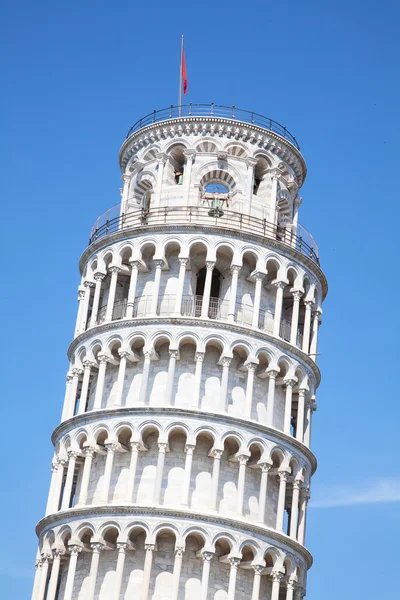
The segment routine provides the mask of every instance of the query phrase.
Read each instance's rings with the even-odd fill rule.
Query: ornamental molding
[[[81,256],[79,263],[79,268],[82,276],[84,268],[91,256],[100,250],[109,246],[118,241],[131,239],[138,236],[143,235],[147,236],[151,232],[164,232],[173,229],[175,233],[190,231],[198,231],[202,233],[218,234],[219,236],[231,238],[232,237],[246,240],[250,240],[261,245],[265,248],[277,251],[288,259],[294,260],[307,267],[320,282],[322,290],[322,300],[324,300],[328,291],[328,285],[327,280],[320,266],[313,260],[294,248],[284,243],[274,239],[251,233],[245,233],[235,229],[229,229],[225,223],[224,227],[219,227],[211,224],[208,226],[194,224],[196,223],[180,224],[171,223],[163,225],[146,225],[145,227],[137,226],[133,229],[127,228],[104,236],[87,247]]]
[[[208,115],[210,116],[184,116],[156,122],[142,128],[128,137],[122,145],[119,154],[119,164],[123,173],[131,158],[140,150],[154,144],[156,142],[170,138],[194,135],[200,138],[207,134],[212,137],[221,136],[250,144],[258,149],[262,149],[274,155],[280,160],[284,160],[292,167],[298,178],[299,188],[303,184],[307,171],[306,163],[300,151],[289,141],[273,131],[232,118],[232,119]],[[217,123],[219,126],[217,132],[215,127]]]
[[[74,352],[79,345],[91,337],[98,337],[100,333],[120,329],[127,329],[140,326],[165,324],[195,327],[201,326],[218,330],[222,330],[244,334],[258,341],[267,342],[285,351],[289,356],[294,357],[311,371],[315,378],[316,388],[319,386],[321,379],[320,371],[316,363],[305,353],[299,348],[280,338],[275,337],[261,330],[255,330],[230,322],[224,322],[215,320],[203,319],[199,317],[192,318],[186,317],[151,316],[147,317],[117,320],[95,326],[79,334],[71,343],[67,352],[68,359],[71,360]]]
[[[141,415],[147,420],[151,417],[170,417],[181,418],[190,417],[194,419],[198,419],[202,422],[209,422],[225,425],[233,429],[240,426],[247,431],[261,434],[274,443],[280,443],[297,453],[308,461],[311,467],[311,476],[315,473],[317,466],[316,458],[310,449],[297,439],[281,431],[256,422],[220,413],[205,412],[197,409],[190,410],[186,408],[170,407],[147,407],[127,407],[107,409],[101,409],[77,415],[59,424],[54,430],[51,437],[54,447],[63,435],[86,424],[102,421],[106,419],[125,419],[129,417],[137,417]]]
[[[145,519],[152,516],[170,518],[174,520],[179,519],[195,522],[205,527],[210,523],[223,529],[227,527],[239,532],[248,532],[262,538],[264,542],[279,546],[285,552],[297,555],[302,558],[308,569],[312,566],[313,561],[312,556],[308,550],[298,542],[292,538],[267,526],[262,527],[258,524],[253,524],[242,521],[216,515],[201,513],[193,513],[179,509],[170,509],[162,507],[147,507],[131,505],[101,505],[95,506],[75,508],[61,511],[45,517],[39,521],[36,527],[36,533],[39,538],[48,528],[74,521],[78,518],[89,518],[107,517],[111,515],[115,518],[127,516],[131,518],[135,516]]]

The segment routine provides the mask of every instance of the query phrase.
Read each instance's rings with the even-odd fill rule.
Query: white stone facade
[[[316,462],[310,449],[312,418],[320,375],[316,362],[319,325],[328,284],[320,268],[316,243],[298,224],[299,191],[305,176],[305,162],[295,145],[273,131],[231,118],[215,117],[213,105],[208,116],[154,117],[154,123],[136,127],[119,152],[124,184],[121,203],[96,222],[89,244],[80,261],[82,278],[75,335],[68,352],[70,363],[61,422],[53,433],[54,451],[51,482],[45,516],[38,525],[39,547],[32,600],[292,600],[305,596],[307,571],[313,561],[305,546],[307,500]]]

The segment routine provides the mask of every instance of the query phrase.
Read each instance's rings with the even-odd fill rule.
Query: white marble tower
[[[307,572],[313,560],[305,545],[307,503],[316,461],[310,449],[312,418],[320,375],[316,362],[318,331],[327,284],[320,267],[316,242],[298,222],[299,194],[307,170],[296,139],[278,123],[254,113],[211,104],[173,107],[147,115],[132,127],[119,153],[123,184],[122,201],[98,219],[80,261],[79,305],[75,334],[67,353],[70,361],[61,421],[53,433],[54,453],[50,488],[45,516],[37,526],[39,544],[32,600],[295,600],[305,596]]]

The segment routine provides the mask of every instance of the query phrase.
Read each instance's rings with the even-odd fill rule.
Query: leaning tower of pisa
[[[61,421],[53,431],[54,454],[50,487],[45,515],[36,527],[39,543],[32,600],[293,600],[303,598],[312,557],[305,545],[307,503],[316,461],[310,449],[312,418],[320,375],[316,362],[318,329],[327,287],[313,238],[299,223],[300,192],[307,170],[296,139],[278,123],[255,113],[212,104],[172,107],[146,115],[131,128],[119,154],[123,185],[120,202],[97,219],[80,261],[81,280],[75,333],[68,350],[69,366]]]

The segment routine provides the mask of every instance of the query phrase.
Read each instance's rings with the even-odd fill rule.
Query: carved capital
[[[187,266],[189,262],[189,258],[179,258],[179,262],[180,266],[184,267],[188,267]]]
[[[284,575],[283,574],[283,573],[276,571],[272,571],[271,573],[271,577],[274,582],[280,582]]]
[[[153,262],[154,266],[155,264],[156,269],[160,269],[162,268],[164,264],[164,260],[162,259],[155,259]]]
[[[283,380],[283,384],[287,387],[292,388],[296,385],[297,381],[294,379],[289,379],[291,378]]]
[[[129,544],[125,542],[117,542],[117,544],[116,545],[119,553],[125,553],[129,548]]]
[[[196,362],[202,362],[204,361],[205,353],[203,352],[196,352],[195,358]]]
[[[261,575],[262,573],[265,568],[263,565],[252,565],[253,570],[255,575]]]
[[[68,450],[67,455],[68,453],[68,459],[71,460],[71,459],[75,460],[81,456],[81,453],[77,451],[72,450]]]
[[[268,473],[270,470],[272,466],[272,464],[270,463],[262,463],[259,465],[262,473]]]
[[[109,267],[108,271],[112,274],[118,275],[118,274],[122,269],[120,267],[116,266]]]
[[[108,356],[104,354],[99,354],[97,357],[100,364],[107,364],[109,361],[110,360]]]
[[[273,280],[272,285],[278,289],[282,289],[282,290],[288,285],[286,281],[274,281]]]
[[[82,547],[78,545],[72,545],[67,547],[69,551],[71,556],[77,556],[81,553],[82,549]]]
[[[215,459],[220,460],[222,456],[223,452],[224,451],[216,449],[212,451],[212,455],[214,458]]]
[[[215,265],[215,261],[206,261],[206,267],[207,271],[213,271]]]
[[[222,357],[221,360],[222,367],[229,367],[231,362],[232,358],[228,357]]]
[[[83,451],[85,456],[88,457],[93,457],[96,451],[96,448],[92,446],[86,446]]]
[[[92,286],[93,288],[95,284],[92,282],[88,281],[84,281],[83,286],[84,284],[84,287],[90,291],[90,289]]]
[[[91,543],[90,545],[93,553],[98,554],[100,553],[103,548],[103,544],[101,543]]]
[[[299,290],[291,290],[291,292],[293,296],[295,302],[300,302],[300,300],[303,294],[303,292]]]
[[[214,553],[205,551],[207,552],[202,552],[202,557],[204,562],[206,562],[210,563],[214,555]]]
[[[243,455],[239,455],[237,458],[240,466],[246,465],[249,459],[249,456]]]
[[[268,371],[267,370],[268,377],[271,379],[276,379],[279,373],[279,371],[272,369]]]
[[[230,557],[229,556],[228,561],[232,569],[233,567],[233,569],[237,568],[241,561],[241,559],[237,557]]]
[[[141,446],[140,442],[131,442],[130,446],[131,446],[132,451],[139,452],[141,448]]]
[[[122,358],[127,359],[130,355],[131,354],[127,351],[119,349],[118,352],[119,355],[122,360]]]
[[[184,547],[176,547],[175,550],[175,556],[179,558],[183,558],[184,553],[185,549]]]
[[[155,544],[150,544],[146,543],[144,546],[146,552],[153,552],[155,549]]]
[[[185,449],[186,454],[192,455],[195,449],[195,445],[193,444],[186,444]]]
[[[172,358],[177,359],[179,355],[179,351],[177,350],[169,350],[169,354],[170,358]]]
[[[52,550],[53,560],[56,559],[61,559],[61,557],[65,555],[65,550],[56,548]]]
[[[278,474],[278,476],[281,482],[283,481],[287,482],[289,474],[285,471],[279,471]]]
[[[241,269],[241,266],[239,265],[231,265],[230,270],[232,275],[236,274],[237,275],[238,275]]]
[[[250,362],[245,365],[247,369],[248,373],[249,372],[255,373],[256,370],[258,365],[256,363]]]
[[[84,360],[82,364],[83,364],[84,368],[90,371],[92,368],[96,367],[96,364],[94,362],[87,359],[85,360]]]
[[[71,372],[73,377],[78,377],[82,374],[82,370],[77,368],[73,368]]]
[[[312,310],[313,304],[314,306],[314,301],[310,300],[306,300],[305,299],[304,304],[306,308],[306,310]]]
[[[96,282],[99,282],[103,281],[106,275],[106,274],[101,272],[97,272],[94,274],[94,278]]]
[[[160,453],[165,453],[167,449],[168,445],[167,443],[158,443],[158,448]]]

